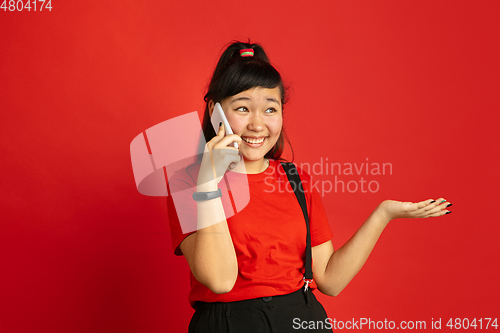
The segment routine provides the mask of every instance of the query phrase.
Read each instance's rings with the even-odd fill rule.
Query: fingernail
[[[442,203],[446,201],[447,200],[443,200],[439,203]]]
[[[220,122],[219,125],[220,128],[222,126],[222,122]]]
[[[449,207],[453,205],[453,203],[452,205],[451,203],[446,206],[447,207]]]
[[[449,211],[445,213],[445,215],[448,214],[452,213],[452,211]]]
[[[432,203],[437,202],[434,200],[429,203]]]

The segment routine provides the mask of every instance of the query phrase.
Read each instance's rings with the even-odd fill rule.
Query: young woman
[[[442,198],[414,203],[388,200],[381,203],[347,243],[335,252],[331,241],[332,235],[318,192],[311,187],[310,175],[297,168],[304,188],[311,241],[313,282],[304,280],[306,239],[307,230],[302,211],[280,163],[286,139],[283,122],[286,91],[280,75],[270,63],[261,45],[236,42],[227,47],[218,62],[205,97],[206,107],[202,126],[206,141],[205,153],[197,164],[169,180],[169,186],[192,187],[196,193],[189,211],[197,231],[183,234],[171,195],[168,201],[168,210],[175,253],[185,257],[191,270],[191,289],[189,300],[196,310],[189,327],[189,332],[295,332],[298,326],[309,331],[331,331],[325,311],[312,292],[316,289],[325,294],[335,296],[349,283],[362,267],[381,233],[390,221],[396,218],[435,217],[450,213],[446,208],[451,205]],[[224,175],[240,173],[247,177],[250,199],[247,206],[226,220],[220,189]],[[223,124],[215,134],[210,119],[216,102],[220,103],[234,134],[226,136]],[[318,322],[314,327],[300,323]]]

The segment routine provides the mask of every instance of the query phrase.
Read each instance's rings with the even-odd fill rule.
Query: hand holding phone
[[[214,107],[211,118],[211,122],[213,126],[215,133],[218,133],[219,129],[219,124],[222,122],[224,125],[225,131],[225,135],[234,134],[232,130],[221,106],[219,102],[217,102]],[[233,146],[237,149],[238,149],[238,145],[235,141],[229,145]]]
[[[238,149],[238,144],[242,139],[238,136],[234,134],[222,109],[220,103],[216,103],[211,116],[211,122],[216,134],[210,141],[206,143],[205,151],[202,160],[197,182],[198,190],[202,192],[207,191],[213,191],[213,189],[207,190],[209,185],[213,188],[213,180],[215,180],[215,185],[219,183],[227,170],[232,170],[240,163],[241,159]],[[224,127],[219,126],[222,123]],[[227,135],[233,135],[230,137]]]

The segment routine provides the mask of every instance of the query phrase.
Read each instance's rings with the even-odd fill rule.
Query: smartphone
[[[220,103],[217,102],[212,113],[211,120],[211,122],[215,131],[215,133],[218,133],[219,129],[219,124],[222,122],[224,125],[225,131],[225,135],[234,134],[225,115]],[[233,146],[238,149],[238,145],[235,141],[229,145]]]

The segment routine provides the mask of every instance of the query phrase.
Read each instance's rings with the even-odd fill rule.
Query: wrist
[[[194,200],[198,202],[203,201],[208,201],[213,199],[220,198],[222,195],[221,191],[219,188],[217,191],[203,192],[194,192],[192,196]]]
[[[383,202],[379,204],[374,212],[376,216],[378,221],[380,221],[380,224],[384,226],[384,227],[393,219],[394,219],[389,213],[386,206],[387,203],[384,200]]]
[[[217,191],[218,189],[218,185],[216,181],[214,180],[210,181],[197,185],[196,190],[198,192],[208,192]]]

